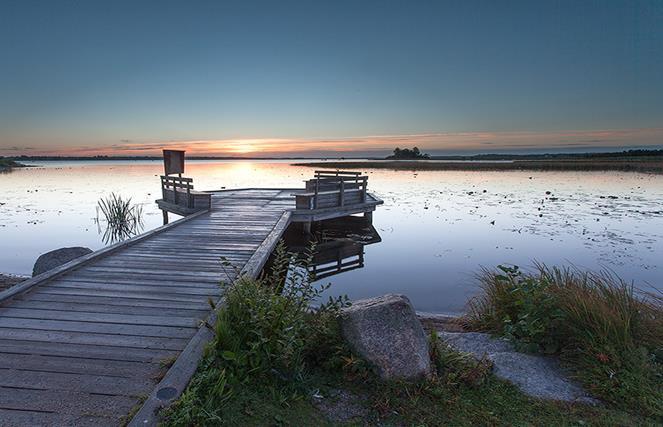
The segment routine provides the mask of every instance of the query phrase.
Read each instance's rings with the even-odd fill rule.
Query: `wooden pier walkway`
[[[201,321],[213,324],[215,315],[208,301],[221,302],[220,281],[233,281],[237,272],[255,277],[259,274],[276,244],[291,222],[301,222],[305,231],[310,229],[311,222],[362,213],[370,220],[372,211],[383,202],[366,191],[367,178],[351,173],[321,171],[301,189],[250,189],[210,192],[194,192],[191,178],[162,178],[164,198],[157,201],[167,222],[169,210],[189,216],[128,240],[92,253],[0,292],[0,426],[69,425],[116,426],[127,422],[132,426],[156,426],[155,412],[178,397],[195,371],[205,344],[213,334]],[[231,272],[221,266],[221,256],[234,264]]]
[[[294,198],[282,190],[251,190],[214,194],[211,210],[193,215],[118,245],[93,253],[74,263],[37,277],[0,294],[0,426],[22,425],[120,425],[125,417],[147,396],[154,397],[161,390],[162,395],[179,393],[177,376],[190,375],[197,361],[196,352],[199,348],[200,321],[211,315],[208,299],[219,300],[219,281],[235,279],[222,270],[219,259],[225,257],[248,274],[257,275],[289,221],[289,209],[294,206]],[[179,367],[173,366],[175,392],[167,387],[155,388],[172,363],[187,348],[189,353]]]

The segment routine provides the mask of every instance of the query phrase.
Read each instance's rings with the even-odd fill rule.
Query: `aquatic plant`
[[[128,238],[139,233],[143,229],[142,214],[142,206],[137,204],[132,204],[132,198],[125,199],[120,195],[112,193],[108,197],[98,200],[96,222],[100,225],[99,214],[100,210],[106,222],[106,227],[102,239],[106,243],[114,243]]]
[[[661,296],[642,292],[610,272],[583,272],[573,268],[552,268],[539,264],[535,273],[528,275],[516,267],[500,267],[496,270],[483,270],[479,276],[483,293],[470,301],[465,321],[469,328],[488,331],[508,337],[521,349],[530,351],[557,352],[589,390],[604,399],[623,407],[640,410],[653,415],[663,416],[663,300]]]

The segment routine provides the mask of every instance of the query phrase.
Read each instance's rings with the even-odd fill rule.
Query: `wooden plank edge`
[[[128,427],[157,426],[159,422],[159,411],[168,406],[178,399],[186,388],[196,371],[206,344],[213,339],[213,332],[207,325],[213,326],[216,321],[216,310],[213,310],[172,366],[150,394],[128,425]],[[274,248],[290,223],[291,211],[285,211],[258,249],[245,265],[240,274],[255,278],[260,272]],[[222,298],[216,304],[217,309],[222,302]]]
[[[126,240],[98,250],[78,258],[20,283],[4,291],[0,292],[0,303],[5,302],[13,297],[29,290],[37,285],[42,284],[61,276],[67,272],[101,258],[158,234],[168,230],[195,218],[210,211],[205,210],[177,220]]]
[[[246,263],[241,271],[240,275],[246,275],[250,277],[256,277],[261,271],[278,242],[291,222],[292,215],[292,211],[285,211],[277,222],[272,230]]]

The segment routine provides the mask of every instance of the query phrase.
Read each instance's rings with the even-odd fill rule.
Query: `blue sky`
[[[430,152],[585,149],[663,144],[663,1],[553,1],[549,2],[439,1],[264,2],[178,1],[16,1],[0,0],[0,155],[51,153],[76,154],[155,154],[160,146],[172,145],[207,154],[371,153],[416,143]]]

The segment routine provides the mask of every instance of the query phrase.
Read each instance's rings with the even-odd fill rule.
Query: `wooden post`
[[[312,223],[313,222],[310,221],[302,223],[303,225],[303,233],[309,235],[307,234],[311,234],[311,227]]]
[[[372,224],[373,212],[371,211],[367,212],[364,212],[364,217],[365,221],[369,224]]]
[[[162,209],[163,221],[163,225],[165,225],[169,223],[168,212],[166,210]]]
[[[314,197],[313,202],[313,208],[316,209],[317,209],[318,205],[318,201],[319,185],[319,178],[316,178],[315,187]]]

